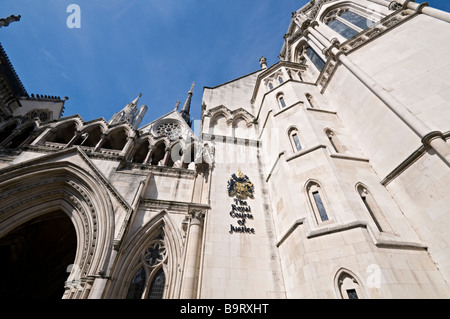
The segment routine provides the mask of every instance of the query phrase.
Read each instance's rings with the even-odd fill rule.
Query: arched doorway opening
[[[64,293],[64,284],[70,274],[67,272],[68,266],[74,263],[77,246],[77,237],[75,228],[69,216],[62,211],[58,210],[35,218],[19,226],[0,239],[0,283],[0,298],[17,299],[61,299]]]

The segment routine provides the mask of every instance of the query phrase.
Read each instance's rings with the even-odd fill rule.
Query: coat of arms
[[[233,174],[228,183],[228,193],[229,197],[236,197],[242,200],[249,198],[254,199],[254,185],[250,181],[250,179],[239,170],[237,174]]]

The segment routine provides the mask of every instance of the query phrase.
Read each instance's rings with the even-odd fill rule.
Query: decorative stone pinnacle
[[[1,27],[5,27],[7,26],[11,23],[16,21],[20,21],[21,16],[19,15],[16,16],[12,15],[6,18],[1,18],[0,21],[0,29]]]
[[[261,56],[260,60],[259,61],[260,64],[262,69],[267,69],[267,61],[265,57]]]

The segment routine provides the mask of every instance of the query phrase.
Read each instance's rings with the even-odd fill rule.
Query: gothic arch
[[[107,130],[108,132],[108,127],[106,122],[102,120],[94,120],[96,121],[91,121],[85,124],[81,129],[84,132],[91,130],[92,128],[99,127],[102,134],[106,134]]]
[[[142,264],[142,253],[147,249],[150,244],[156,240],[160,234],[163,234],[163,240],[165,247],[167,260],[154,269],[157,270],[162,267],[166,277],[166,286],[164,294],[164,299],[169,299],[178,298],[180,282],[181,279],[179,275],[178,266],[182,253],[182,247],[183,243],[180,230],[174,224],[167,211],[164,210],[157,214],[135,233],[130,235],[123,244],[121,249],[122,253],[120,258],[117,262],[117,268],[113,270],[112,276],[118,279],[107,288],[107,298],[117,298],[124,299],[127,295],[131,280]],[[147,282],[147,287],[151,278]]]
[[[112,127],[107,130],[105,134],[115,134],[118,132],[116,131],[122,130],[124,131],[126,136],[129,137],[135,137],[136,135],[135,131],[134,130],[129,124],[125,123],[120,125]]]
[[[6,148],[10,148],[12,149],[19,148],[29,142],[31,142],[32,137],[40,130],[40,128],[37,121],[31,120],[33,121],[27,121],[18,125],[12,132],[12,133],[1,142],[0,145]]]
[[[83,126],[83,124],[81,118],[75,117],[72,117],[68,118],[60,120],[56,123],[49,126],[49,127],[53,127],[57,129],[62,126],[66,125],[67,123],[74,122],[76,130],[81,130]]]
[[[307,200],[313,213],[314,223],[315,225],[319,225],[325,223],[333,222],[334,218],[329,200],[327,195],[323,188],[322,184],[317,180],[313,179],[309,179],[305,184],[304,188],[304,192],[307,198]]]
[[[334,289],[337,297],[343,299],[348,299],[349,297],[345,290],[348,289],[352,289],[356,295],[357,298],[360,299],[365,298],[365,295],[362,284],[363,283],[355,273],[343,267],[336,272],[334,279]]]
[[[228,124],[232,116],[228,109],[224,108],[226,109],[220,109],[218,110],[212,114],[210,123],[211,123],[214,125],[219,118],[224,117],[225,119]]]
[[[26,166],[18,166],[2,170],[0,180],[0,238],[21,225],[32,219],[46,214],[50,214],[56,210],[61,211],[69,216],[76,230],[77,240],[76,256],[73,264],[75,265],[70,276],[77,280],[77,285],[68,284],[64,298],[86,298],[96,277],[104,275],[107,268],[112,248],[114,232],[114,211],[109,196],[105,187],[99,183],[85,170],[69,162],[56,162],[54,163],[43,163]]]
[[[95,147],[100,140],[102,136],[106,132],[107,128],[103,122],[101,121],[96,121],[96,122],[85,125],[81,130],[81,138],[80,138],[73,144],[78,145],[79,145],[91,147]],[[86,137],[82,137],[85,133]]]

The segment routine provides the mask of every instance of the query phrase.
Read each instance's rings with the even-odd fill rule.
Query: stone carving
[[[254,198],[254,185],[251,183],[249,178],[240,171],[238,171],[238,174],[232,174],[232,176],[228,182],[228,197],[234,197],[241,199]]]

